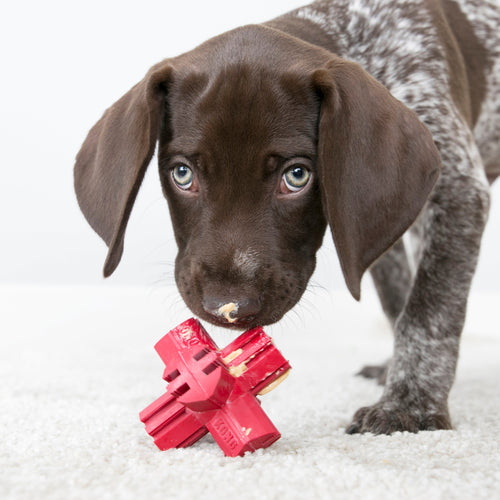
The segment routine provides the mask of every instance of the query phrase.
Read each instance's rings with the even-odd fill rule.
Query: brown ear
[[[167,60],[153,67],[142,81],[135,86],[108,109],[90,131],[77,156],[74,171],[74,185],[80,207],[88,222],[107,244],[109,248],[103,272],[105,277],[111,275],[119,263],[122,255],[125,229],[138,191],[148,165],[154,152],[156,141],[158,137],[165,84],[170,77],[171,67]]]
[[[322,97],[319,127],[318,152],[318,167],[325,213],[329,223],[347,285],[352,295],[359,301],[361,278],[366,269],[401,237],[418,216],[439,175],[441,159],[430,134],[415,114],[393,97],[388,91],[357,64],[337,59],[314,73],[315,84]]]

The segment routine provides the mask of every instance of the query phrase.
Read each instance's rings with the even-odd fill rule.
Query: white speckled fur
[[[447,399],[454,377],[470,284],[476,267],[482,232],[487,220],[489,205],[489,186],[486,174],[500,174],[500,4],[494,1],[458,0],[457,5],[470,21],[475,34],[493,62],[486,77],[486,93],[476,127],[472,131],[451,96],[451,79],[446,52],[425,2],[418,0],[320,0],[291,13],[299,18],[314,23],[335,42],[340,56],[358,63],[388,88],[394,96],[416,112],[431,132],[442,157],[443,171],[433,194],[412,231],[413,240],[419,241],[414,251],[415,263],[412,274],[402,242],[377,262],[371,271],[385,310],[394,326],[395,336],[394,356],[389,368],[384,394],[378,404],[358,410],[348,432],[386,432],[450,427]]]
[[[498,174],[500,173],[500,11],[498,2],[492,1],[456,0],[462,10],[472,22],[476,34],[487,49],[494,62],[487,78],[486,96],[482,104],[480,116],[474,130],[474,136],[484,162],[486,169]]]

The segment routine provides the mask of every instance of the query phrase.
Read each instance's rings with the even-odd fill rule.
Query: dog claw
[[[439,413],[428,414],[423,411],[413,411],[408,408],[395,407],[394,404],[378,403],[372,406],[360,408],[355,414],[351,425],[344,431],[348,434],[365,433],[369,432],[377,435],[384,434],[391,434],[395,432],[410,432],[415,433],[421,430],[448,430],[452,428],[447,408]]]
[[[359,433],[360,429],[360,425],[358,423],[354,423],[347,427],[345,433],[351,435]]]

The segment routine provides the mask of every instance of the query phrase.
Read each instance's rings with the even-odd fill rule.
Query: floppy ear
[[[325,213],[329,223],[347,285],[352,295],[359,301],[361,278],[366,269],[398,240],[418,216],[439,175],[441,158],[429,132],[414,113],[393,97],[388,90],[374,79],[357,64],[336,59],[314,73],[315,84],[322,98],[319,125],[318,152],[318,168]]]
[[[169,79],[172,69],[167,60],[154,66],[142,80],[108,109],[90,131],[77,156],[74,171],[74,185],[79,205],[88,222],[107,244],[109,248],[103,271],[105,277],[111,275],[120,261],[123,250],[124,234],[134,201],[154,151],[159,132],[165,84]]]

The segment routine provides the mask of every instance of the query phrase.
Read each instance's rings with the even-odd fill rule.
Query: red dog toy
[[[244,333],[221,351],[199,322],[193,318],[178,326],[162,338],[154,347],[166,365],[163,378],[168,382],[167,392],[151,404],[140,413],[140,419],[160,450],[190,446],[209,431],[227,456],[236,456],[268,446],[280,438],[280,434],[262,409],[256,395],[268,392],[282,381],[288,374],[290,366],[262,329],[258,327]]]

